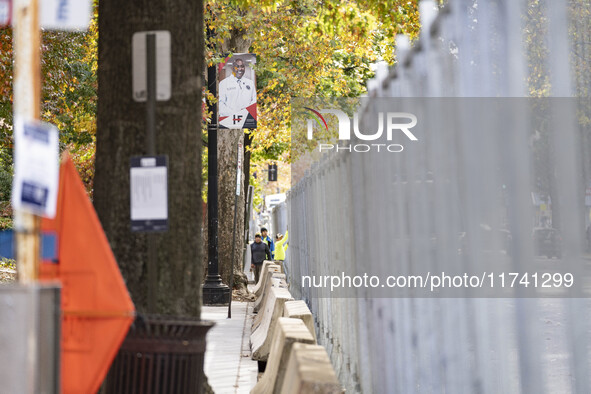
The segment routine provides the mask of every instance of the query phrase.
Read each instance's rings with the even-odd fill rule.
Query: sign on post
[[[131,230],[137,232],[163,232],[168,230],[167,171],[167,156],[146,156],[144,157],[131,157],[130,182]]]
[[[277,165],[275,164],[269,164],[268,167],[268,181],[270,182],[277,181],[278,172],[277,171]]]
[[[10,0],[0,0],[0,28],[5,26],[9,26],[11,23],[12,5],[12,1]]]
[[[37,215],[51,218],[55,216],[58,189],[59,163],[58,131],[56,127],[50,124],[37,121],[25,121],[17,119],[14,126],[15,150],[15,174],[13,184],[12,204],[14,209],[21,209]]]
[[[170,99],[171,95],[171,36],[169,31],[145,31],[134,33],[132,40],[132,75],[133,99],[137,102],[146,102],[148,94],[147,89],[147,53],[146,36],[152,34],[156,36],[156,101],[166,101]]]
[[[92,11],[92,4],[91,0],[40,0],[40,10],[39,14],[41,22],[41,27],[48,30],[87,30],[91,19]]]
[[[242,165],[242,161],[243,145],[240,141],[238,144],[238,156],[237,163],[236,184],[236,195],[240,197],[241,189],[241,185]]]

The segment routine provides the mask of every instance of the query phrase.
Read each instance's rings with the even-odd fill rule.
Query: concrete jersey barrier
[[[282,394],[281,390],[287,370],[287,365],[289,360],[293,345],[297,343],[315,344],[316,342],[302,320],[282,317],[277,320],[277,327],[274,333],[267,365],[263,376],[251,391],[252,394]]]
[[[284,278],[284,274],[276,273],[272,273],[272,275],[267,277],[268,279],[268,285],[264,293],[256,300],[253,309],[253,311],[258,314],[254,317],[251,329],[253,332],[259,326],[263,319],[264,314],[258,313],[265,304],[270,292],[270,289],[274,287],[279,288],[287,288]]]
[[[260,324],[253,330],[250,338],[252,355],[252,360],[267,361],[269,354],[274,331],[276,329],[277,321],[282,316],[285,302],[293,300],[292,296],[287,289],[278,287],[272,287],[267,297],[264,305],[259,314],[261,314]]]
[[[285,280],[286,278],[284,274],[277,272],[268,272],[264,280],[263,286],[263,290],[260,296],[255,300],[254,304],[253,311],[258,313],[263,304],[265,299],[268,294],[270,287],[281,287],[288,288],[287,284]]]
[[[255,284],[253,292],[258,298],[262,293],[263,289],[263,285],[267,276],[268,272],[280,272],[281,270],[280,266],[276,265],[272,261],[264,260],[262,268],[261,266],[261,271],[260,275],[259,282]]]
[[[337,378],[327,353],[325,349],[319,345],[300,343],[294,343],[291,349],[290,355],[286,366],[282,384],[280,390],[276,393],[287,394],[307,394],[312,393],[335,394],[341,394],[344,392]]]
[[[301,319],[309,330],[313,337],[315,341],[317,340],[315,327],[314,318],[310,310],[306,304],[304,300],[296,300],[292,301],[285,302],[283,316],[285,317]]]

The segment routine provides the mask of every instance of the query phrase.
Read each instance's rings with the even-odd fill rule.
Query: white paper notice
[[[58,131],[56,127],[50,124],[34,121],[23,122],[22,120],[16,119],[14,128],[15,148],[15,174],[13,184],[12,204],[14,208],[28,211],[38,215],[51,218],[55,217],[57,198],[59,171],[59,162]]]
[[[167,226],[168,212],[167,189],[167,169],[165,156],[157,157],[138,157],[132,158],[132,163],[130,171],[131,213],[132,230],[137,231],[161,231],[166,230]]]

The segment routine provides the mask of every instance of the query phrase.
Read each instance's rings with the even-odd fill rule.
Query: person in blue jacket
[[[274,254],[275,246],[272,238],[268,236],[268,230],[264,227],[261,228],[262,242],[263,242],[268,245],[269,248],[271,253],[271,259],[274,259]]]

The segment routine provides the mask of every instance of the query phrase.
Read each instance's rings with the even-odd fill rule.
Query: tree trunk
[[[234,216],[236,184],[237,156],[238,143],[244,143],[243,130],[229,130],[223,129],[218,132],[218,170],[219,188],[218,192],[219,220],[218,234],[219,268],[224,284],[230,285],[230,276],[232,272],[241,273],[243,264],[242,259],[244,223],[244,202],[245,196],[242,173],[241,177],[241,193],[238,199],[235,228],[234,224]],[[232,242],[234,238],[233,231],[236,231],[235,240],[236,241],[233,264],[233,272],[230,268],[232,249]]]
[[[139,0],[128,2],[101,0],[99,4],[99,46],[97,140],[95,186],[95,206],[136,307],[141,312],[182,315],[200,317],[201,258],[203,248],[201,236],[201,101],[202,73],[204,69],[203,1],[167,0],[153,1]],[[169,231],[151,235],[130,232],[130,196],[129,187],[130,157],[146,155],[146,103],[135,103],[132,98],[132,36],[136,31],[167,30],[171,32],[171,100],[156,102],[156,154],[168,156],[168,209]],[[154,244],[157,280],[155,288],[148,287],[148,242]],[[156,295],[154,310],[148,310],[149,293]]]
[[[246,289],[247,277],[243,273],[245,197],[248,190],[245,184],[244,176],[241,177],[241,193],[238,199],[236,218],[236,227],[234,227],[234,214],[236,183],[237,142],[245,143],[244,130],[240,129],[218,129],[218,227],[218,261],[219,273],[222,278],[223,283],[229,286],[231,282],[230,275],[235,274],[233,282],[235,288]],[[245,37],[245,31],[240,29],[232,31],[231,37],[222,46],[223,53],[247,53],[253,39]],[[230,264],[232,249],[233,233],[234,229],[236,233],[236,240],[234,261]],[[207,259],[204,259],[204,266],[207,270]]]

